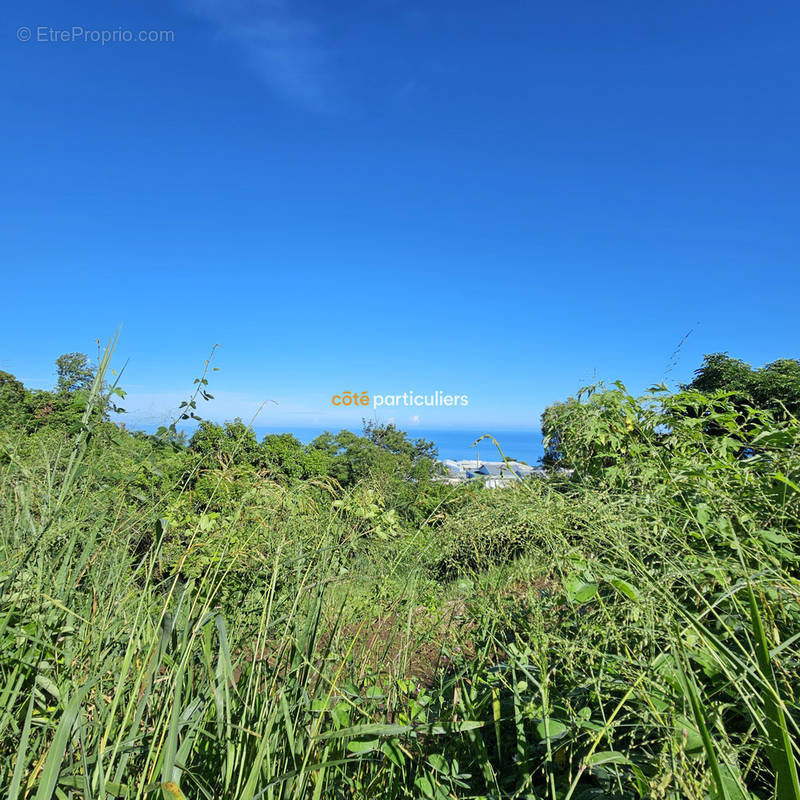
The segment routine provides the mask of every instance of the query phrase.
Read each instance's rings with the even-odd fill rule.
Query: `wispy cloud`
[[[155,392],[139,389],[134,386],[128,388],[128,394],[122,404],[128,413],[119,419],[133,424],[168,424],[180,415],[179,403],[187,399],[185,390]],[[214,391],[214,401],[207,403],[198,403],[198,412],[200,416],[217,421],[227,420],[239,417],[248,422],[258,415],[265,401],[249,394],[237,392]]]
[[[365,409],[337,409],[319,398],[298,397],[278,394],[273,397],[259,396],[251,393],[213,389],[213,401],[205,403],[198,400],[197,414],[203,418],[219,424],[239,417],[246,423],[258,426],[285,426],[286,430],[311,426],[328,426],[335,430],[345,426],[360,426],[361,419],[367,415]],[[127,422],[129,427],[167,425],[181,415],[179,404],[187,398],[185,390],[170,390],[156,391],[144,386],[128,385],[126,398],[121,404],[128,412],[114,421]]]
[[[312,111],[330,111],[335,104],[335,94],[330,80],[332,52],[324,46],[319,28],[314,22],[299,15],[288,0],[183,0],[184,7],[213,25],[220,40],[234,48],[243,62],[275,91],[290,100]]]

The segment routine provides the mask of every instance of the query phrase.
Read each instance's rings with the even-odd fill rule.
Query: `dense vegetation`
[[[95,372],[78,353],[59,358],[59,383],[53,392],[32,392],[6,373],[0,374],[0,777],[9,797],[168,798],[537,797],[798,798],[800,583],[798,579],[798,520],[800,516],[800,426],[796,417],[800,364],[785,360],[757,371],[721,355],[707,357],[692,384],[672,393],[661,387],[635,398],[621,385],[592,387],[544,412],[548,462],[561,469],[502,491],[436,482],[432,446],[389,426],[325,435],[306,447],[289,435],[257,438],[241,421],[218,426],[201,420],[189,442],[172,425],[153,436],[127,431],[108,419],[123,393],[110,383],[108,351]],[[205,372],[179,416],[195,416],[209,385]]]

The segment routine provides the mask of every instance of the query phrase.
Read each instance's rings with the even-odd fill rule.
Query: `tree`
[[[260,463],[271,475],[291,480],[301,479],[308,476],[306,451],[301,442],[293,435],[289,433],[273,434],[265,436],[260,445]]]
[[[791,414],[795,416],[800,415],[800,361],[793,359],[779,359],[756,371],[756,376],[751,389],[755,401],[762,407],[768,407],[779,413],[782,405]]]
[[[341,430],[336,435],[327,431],[313,440],[308,447],[309,453],[322,453],[329,461],[329,475],[343,485],[349,485],[365,477],[377,467],[377,460],[378,450],[372,443],[348,430]]]
[[[617,381],[611,385],[599,384],[581,389],[576,396],[547,407],[542,415],[542,429],[545,451],[542,464],[575,470],[582,475],[601,475],[606,470],[657,438],[652,408],[654,395],[644,398],[633,397],[621,382]],[[649,406],[652,410],[647,420],[643,413]]]
[[[793,415],[800,413],[800,361],[793,359],[779,359],[757,369],[738,359],[732,358],[725,353],[715,353],[706,355],[692,382],[680,388],[684,390],[695,390],[708,394],[721,391],[734,393],[732,400],[739,406],[751,406],[771,410],[780,418],[787,412]]]
[[[578,405],[577,400],[571,397],[565,402],[556,402],[546,408],[541,417],[541,430],[545,445],[542,460],[543,464],[552,466],[557,465],[566,466],[564,450],[564,439],[567,434],[567,425],[571,417],[571,412],[574,411],[574,406]]]
[[[415,465],[425,459],[432,461],[436,459],[438,451],[434,442],[419,438],[414,440],[409,439],[407,432],[399,429],[393,424],[381,425],[365,420],[363,430],[365,437],[379,448],[396,455],[404,455],[409,457]]]
[[[731,391],[745,394],[749,393],[753,374],[751,366],[741,360],[729,357],[726,353],[705,354],[702,365],[694,373],[695,377],[690,384],[681,386],[683,390],[695,390],[707,394],[719,391]]]
[[[221,463],[226,465],[235,464],[245,464],[252,465],[258,462],[260,453],[256,436],[252,428],[243,423],[239,417],[232,422],[227,422],[220,426],[207,420],[202,420],[191,438],[189,445],[191,450],[204,456],[214,456]]]
[[[90,389],[95,379],[95,371],[84,353],[66,353],[56,358],[57,383],[53,390],[28,389],[10,373],[0,371],[0,426],[18,426],[32,432],[44,427],[58,427],[72,435],[80,430],[89,398]],[[92,417],[97,421],[107,418],[108,411],[123,412],[105,397],[100,396],[92,411]],[[115,394],[123,394],[120,389],[116,389]],[[104,385],[103,390],[110,388]]]
[[[362,437],[345,429],[334,435],[327,431],[316,438],[308,447],[308,452],[324,453],[330,460],[330,475],[344,485],[350,485],[371,475],[384,477],[393,476],[403,480],[410,478],[420,480],[430,475],[437,452],[434,443],[423,439],[409,440],[407,433],[392,424],[379,425],[365,420]]]
[[[88,358],[85,354],[75,352],[60,355],[56,360],[57,378],[56,392],[61,395],[73,394],[79,391],[90,389],[95,377],[95,372],[91,366]]]
[[[0,427],[17,427],[23,425],[26,417],[25,392],[23,384],[14,375],[0,370]]]

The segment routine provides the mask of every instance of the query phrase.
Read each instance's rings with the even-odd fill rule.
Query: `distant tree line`
[[[380,425],[365,420],[362,436],[345,429],[337,433],[325,432],[306,445],[290,433],[268,434],[259,442],[253,429],[237,419],[221,425],[205,420],[200,423],[188,443],[189,451],[220,462],[222,466],[233,465],[250,466],[277,480],[291,481],[330,476],[343,485],[351,485],[371,475],[389,475],[422,479],[430,477],[438,453],[434,443],[421,439],[410,439],[406,433],[392,424]]]
[[[56,359],[57,382],[52,390],[28,389],[14,375],[0,370],[0,428],[13,427],[32,432],[46,426],[54,426],[73,431],[80,424],[95,376],[95,370],[84,353],[66,353]]]
[[[393,424],[381,425],[365,420],[362,435],[344,429],[336,433],[326,431],[306,446],[291,433],[269,434],[259,442],[253,429],[238,419],[221,424],[201,419],[190,438],[173,426],[162,428],[156,436],[139,431],[125,432],[136,440],[146,440],[153,446],[167,446],[219,467],[249,468],[270,479],[286,482],[325,477],[332,478],[342,485],[351,485],[371,475],[391,476],[405,480],[424,480],[431,476],[438,453],[434,443],[423,439],[412,439]],[[34,433],[45,428],[73,433],[79,430],[97,371],[84,353],[67,353],[56,359],[56,385],[50,390],[29,389],[12,374],[0,370],[0,430],[15,430]],[[110,411],[123,411],[107,403],[100,413],[108,421]]]

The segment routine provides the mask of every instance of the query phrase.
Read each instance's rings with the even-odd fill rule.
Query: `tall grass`
[[[80,431],[71,441],[57,435],[26,439],[5,434],[0,489],[0,782],[9,798],[171,798],[532,797],[564,800],[589,797],[800,798],[797,774],[800,613],[797,571],[797,424],[731,418],[722,400],[715,400],[715,420],[748,432],[752,453],[708,437],[692,417],[675,417],[667,434],[649,406],[613,389],[576,419],[564,444],[581,458],[577,481],[561,476],[496,492],[467,492],[462,501],[413,530],[396,525],[376,482],[344,492],[333,484],[282,486],[258,480],[231,491],[232,472],[206,466],[213,487],[198,513],[184,514],[187,480],[181,476],[146,503],[128,501],[147,460],[118,471],[115,458],[121,446],[99,421],[111,350],[104,357]]]

